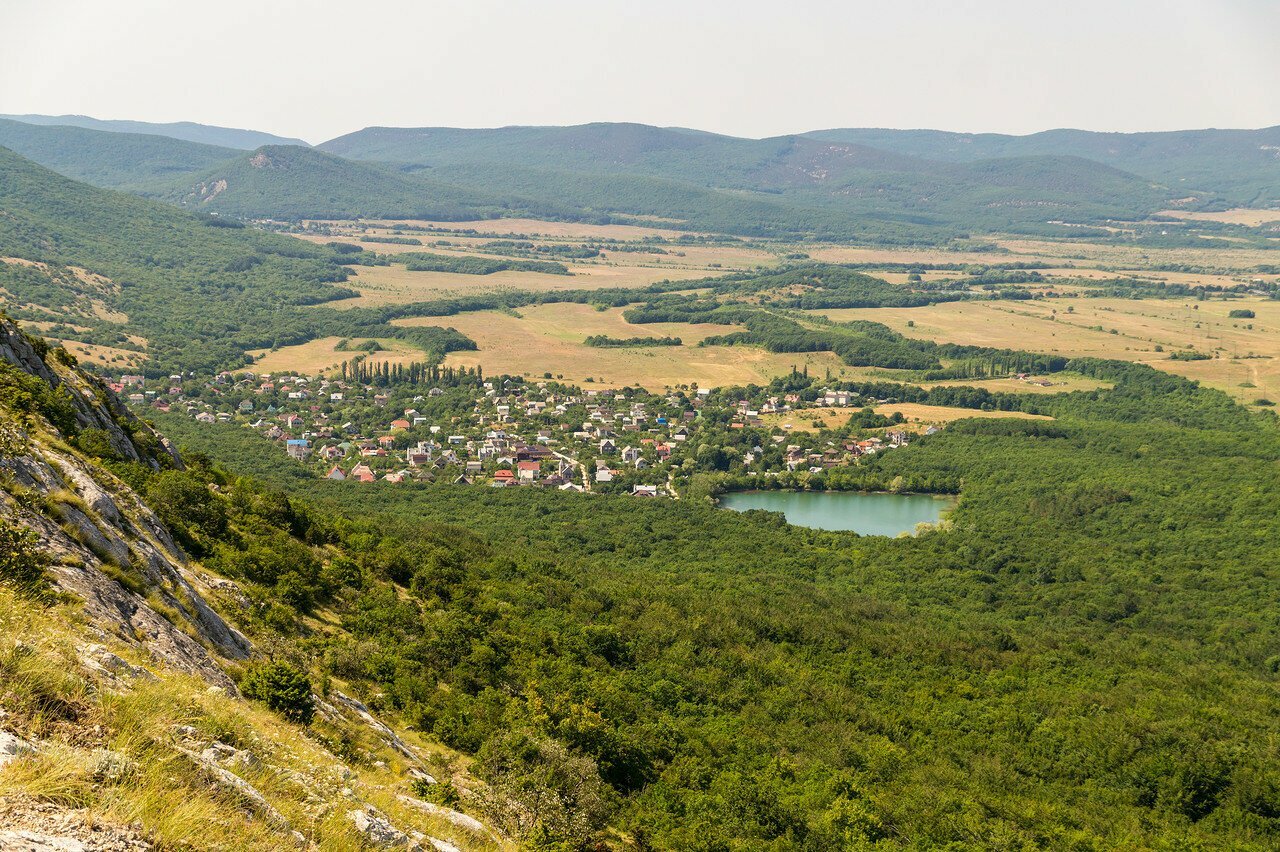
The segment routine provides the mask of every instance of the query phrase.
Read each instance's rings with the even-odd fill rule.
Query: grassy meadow
[[[837,376],[847,369],[832,353],[776,354],[751,346],[695,346],[703,338],[737,330],[733,325],[666,323],[634,325],[623,319],[621,309],[598,311],[586,304],[554,304],[521,308],[513,314],[486,311],[439,318],[425,318],[397,321],[397,325],[431,325],[453,327],[475,340],[480,350],[448,354],[445,364],[460,366],[482,366],[486,372],[538,376],[547,373],[580,383],[589,379],[605,386],[639,385],[650,388],[688,384],[711,386],[767,382],[770,378],[809,366],[810,372],[830,370]],[[605,335],[618,338],[676,336],[686,344],[678,347],[599,348],[585,345],[586,336]]]
[[[830,310],[819,312],[833,320],[875,320],[907,335],[936,341],[1031,350],[1070,356],[1109,358],[1144,363],[1224,391],[1245,403],[1280,392],[1280,303],[1262,298],[1219,301],[1066,298],[1023,302],[956,302],[919,308]],[[1212,356],[1206,360],[1174,360],[1172,353],[1193,351]],[[1254,310],[1254,319],[1231,319],[1227,313],[1234,309]]]

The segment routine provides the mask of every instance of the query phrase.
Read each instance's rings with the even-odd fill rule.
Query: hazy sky
[[[264,130],[316,142],[370,125],[467,127],[625,120],[759,136],[843,126],[917,127],[1022,133],[1057,127],[1131,131],[1199,127],[1258,127],[1280,124],[1280,0],[876,0],[736,0],[451,0],[364,0],[357,2],[254,0],[0,0],[0,113],[66,113],[155,121],[187,120]]]

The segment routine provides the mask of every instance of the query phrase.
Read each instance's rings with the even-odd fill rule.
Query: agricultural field
[[[648,267],[568,264],[572,275],[557,275],[534,272],[504,271],[483,275],[430,271],[411,271],[401,264],[386,266],[358,267],[355,276],[343,285],[362,293],[359,297],[329,302],[325,306],[339,309],[394,304],[403,304],[449,297],[482,294],[510,290],[541,292],[642,287],[663,280],[693,280],[707,277],[707,271]]]
[[[83,364],[95,364],[102,368],[109,367],[113,370],[140,367],[147,359],[145,353],[110,346],[89,344],[68,340],[63,342],[64,347]]]
[[[395,321],[396,325],[453,327],[477,342],[479,350],[450,353],[444,363],[457,366],[482,366],[487,373],[504,373],[537,377],[547,373],[576,382],[590,382],[608,387],[637,385],[652,389],[681,385],[716,386],[766,382],[772,377],[807,367],[813,373],[853,378],[856,371],[843,365],[832,353],[774,354],[753,346],[695,346],[704,337],[738,330],[733,325],[666,323],[632,325],[623,318],[621,309],[598,311],[586,304],[555,304],[522,308],[512,314],[484,311],[439,318],[419,318]],[[685,345],[676,347],[596,348],[582,342],[593,334],[620,338],[680,336]]]
[[[872,407],[875,413],[891,417],[894,413],[901,413],[906,420],[904,427],[912,431],[922,431],[930,426],[942,426],[953,421],[970,418],[999,419],[1013,418],[1051,420],[1055,418],[1047,416],[1011,411],[984,411],[967,408],[910,403],[888,403]]]
[[[1054,419],[1043,415],[1035,415],[1012,411],[984,411],[975,409],[912,403],[886,403],[872,407],[874,412],[886,416],[901,413],[906,420],[902,427],[910,431],[922,431],[932,425],[941,426],[960,419],[973,418],[1002,419],[1007,418],[1042,419],[1047,420]],[[760,418],[765,427],[771,429],[780,428],[791,432],[804,433],[840,427],[847,423],[851,416],[863,409],[856,406],[831,406],[765,414]]]
[[[1024,260],[1038,260],[1042,261],[1065,260],[1079,267],[1104,266],[1108,268],[1142,270],[1160,266],[1177,265],[1245,269],[1276,263],[1275,252],[1256,248],[1188,247],[1168,248],[1117,243],[1109,244],[1039,240],[1020,238],[998,238],[993,241],[1010,253],[998,255],[1005,262]],[[1265,275],[1259,277],[1269,281],[1276,276]],[[1166,274],[1158,272],[1146,272],[1152,276]]]
[[[346,350],[340,350],[336,348],[342,338],[326,337],[293,346],[287,346],[274,350],[257,350],[249,353],[255,360],[255,371],[261,373],[272,373],[283,372],[316,375],[329,373],[342,364],[361,355],[366,355],[366,363],[406,364],[423,359],[423,353],[417,348],[395,339],[376,339],[382,350],[367,354],[356,347],[367,341],[363,338],[351,339]]]
[[[936,341],[1030,350],[1064,355],[1111,358],[1142,363],[1216,387],[1245,404],[1280,392],[1280,302],[1258,299],[1193,301],[1065,298],[1022,302],[964,302],[903,309],[860,309],[821,311],[823,315],[839,320],[875,320],[907,335]],[[1211,356],[1208,360],[1173,360],[1171,353],[1190,349]],[[1234,309],[1254,310],[1255,319],[1231,319],[1227,313]]]
[[[446,233],[410,232],[391,227],[372,227],[363,223],[330,224],[328,234],[298,233],[292,236],[317,244],[340,242],[358,246],[386,255],[426,251],[492,257],[506,256],[485,251],[487,242],[517,239],[539,247],[554,246],[571,247],[600,244],[589,235],[555,236],[489,231],[481,236],[450,232]],[[601,245],[601,257],[583,263],[650,265],[727,271],[775,264],[781,255],[790,250],[790,245],[780,244],[764,247],[760,244],[660,244],[633,238],[623,239],[627,250]],[[407,239],[418,239],[422,245],[378,241],[382,239]],[[675,232],[668,232],[667,239],[679,235]]]
[[[1043,376],[1028,376],[1024,378],[1008,377],[977,379],[950,380],[938,382],[909,382],[927,389],[935,387],[958,386],[980,387],[994,393],[1038,394],[1053,394],[1104,389],[1113,386],[1109,383],[1070,372],[1061,372]]]
[[[335,308],[364,307],[496,292],[505,290],[544,291],[642,287],[664,280],[692,280],[777,264],[787,247],[769,249],[743,244],[682,245],[642,243],[649,236],[677,237],[679,232],[619,225],[601,226],[514,219],[455,223],[400,223],[454,229],[447,232],[426,233],[398,228],[397,223],[323,222],[325,233],[297,233],[292,236],[316,244],[343,242],[392,258],[414,252],[505,260],[540,260],[564,263],[570,275],[505,270],[484,276],[440,271],[410,271],[405,264],[353,267],[354,277],[347,285],[361,293],[359,297],[328,303]],[[532,244],[535,249],[519,256],[495,251],[486,243],[513,237]],[[589,258],[568,258],[536,250],[541,248],[574,249],[589,246],[600,249],[600,256]],[[626,241],[626,251],[591,242],[602,239]],[[380,239],[417,239],[421,245],[376,241]],[[480,235],[460,233],[467,230],[481,231]]]
[[[1196,212],[1177,210],[1170,210],[1162,211],[1160,215],[1168,216],[1193,221],[1208,221],[1221,223],[1242,225],[1248,227],[1257,227],[1264,224],[1280,221],[1280,210],[1270,209],[1233,208],[1229,210],[1214,212]]]

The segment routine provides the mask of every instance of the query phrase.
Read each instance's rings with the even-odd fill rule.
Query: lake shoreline
[[[920,524],[937,525],[953,510],[958,501],[958,495],[840,490],[809,491],[782,489],[749,489],[726,492],[716,498],[716,508],[734,511],[764,510],[782,514],[788,524],[822,530],[894,537],[904,534],[913,534]]]

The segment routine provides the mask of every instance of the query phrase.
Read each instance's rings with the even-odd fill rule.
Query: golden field
[[[752,346],[723,346],[701,347],[694,345],[703,338],[736,330],[732,325],[666,323],[634,325],[624,321],[621,308],[598,311],[586,304],[553,304],[518,309],[519,317],[497,312],[477,312],[446,317],[399,320],[395,324],[451,326],[476,341],[480,351],[456,352],[447,356],[446,365],[482,366],[486,372],[538,377],[546,373],[579,383],[589,378],[606,387],[637,385],[652,389],[685,384],[712,386],[767,382],[771,378],[808,365],[810,373],[854,376],[855,371],[842,365],[832,353],[774,354]],[[675,347],[598,348],[585,345],[586,336],[604,334],[617,338],[679,336],[686,345]]]
[[[1064,298],[1023,302],[962,302],[907,309],[862,309],[822,311],[823,315],[839,320],[865,319],[880,322],[906,335],[948,342],[1061,354],[1069,357],[1086,356],[1134,361],[1197,380],[1224,391],[1243,403],[1280,393],[1280,302],[1257,298],[1224,301],[1144,300]],[[1205,361],[1178,361],[1170,359],[1171,352],[1189,347],[1215,357]],[[1249,308],[1257,314],[1255,319],[1230,319],[1226,314],[1235,308]]]
[[[294,346],[288,346],[275,350],[257,350],[249,353],[255,360],[254,371],[260,373],[297,373],[311,375],[325,374],[337,368],[345,361],[351,360],[361,355],[367,355],[365,362],[369,364],[383,363],[404,364],[423,360],[425,354],[417,348],[395,339],[377,339],[384,351],[364,353],[354,348],[368,338],[352,338],[347,351],[339,351],[335,348],[341,338],[335,337],[325,337]]]
[[[922,431],[930,425],[942,425],[957,420],[969,418],[1015,418],[1051,420],[1051,417],[1004,411],[984,411],[972,409],[911,403],[887,403],[872,407],[874,412],[886,416],[901,413],[905,419],[904,428],[910,431]],[[793,432],[813,432],[820,428],[813,425],[816,421],[828,429],[844,425],[852,415],[863,409],[857,406],[833,407],[808,408],[790,412],[779,412],[762,415],[761,420],[767,428],[778,428]]]

